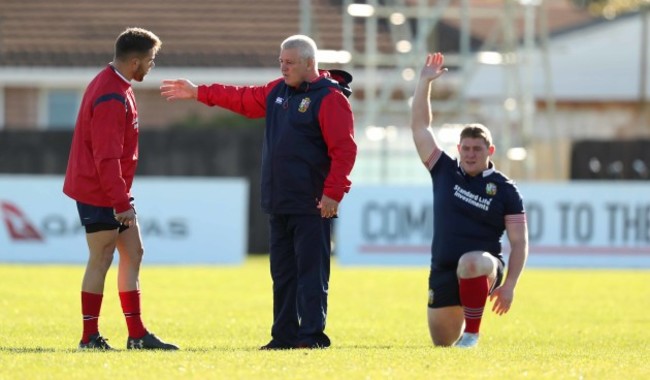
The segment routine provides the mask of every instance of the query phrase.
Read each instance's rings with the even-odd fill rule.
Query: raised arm
[[[434,136],[430,128],[431,118],[430,96],[431,82],[445,73],[447,69],[442,67],[444,63],[444,57],[441,53],[427,54],[427,56],[425,64],[421,71],[420,75],[413,98],[412,109],[411,127],[416,148],[421,159],[430,170],[432,163],[430,160],[434,152],[440,149]]]

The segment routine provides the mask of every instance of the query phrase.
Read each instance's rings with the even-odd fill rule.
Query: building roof
[[[301,0],[182,0],[122,0],[100,1],[68,0],[1,0],[0,5],[0,67],[96,67],[107,63],[112,57],[114,40],[119,33],[129,26],[138,26],[151,30],[161,38],[164,45],[157,58],[158,65],[168,67],[275,67],[280,42],[288,36],[300,32]],[[343,44],[342,27],[342,2],[338,0],[312,0],[312,34],[320,49],[341,49]],[[569,0],[547,1],[549,28],[551,32],[573,27],[594,20],[587,12],[579,9]],[[502,12],[505,0],[469,0],[472,17],[471,28],[474,48],[481,41],[485,40],[499,21],[498,16],[475,17],[482,11]],[[454,43],[450,44],[449,39],[458,40],[456,31],[460,26],[459,11],[461,0],[451,0],[444,14],[438,38],[446,43],[438,43],[435,48],[454,49]],[[378,47],[381,52],[394,52],[387,22],[379,23]],[[363,51],[364,21],[357,18],[354,23],[355,49]],[[522,35],[522,24],[520,16],[515,26],[515,34]],[[406,5],[417,6],[417,1],[407,0]]]
[[[498,30],[496,41],[504,39],[504,25],[502,24],[507,12],[512,12],[512,32],[515,39],[521,40],[525,30],[524,17],[525,7],[520,6],[517,1],[505,0],[469,0],[468,2],[471,19],[470,29],[472,37],[480,41],[489,40],[495,29]],[[549,34],[555,34],[601,20],[599,16],[592,14],[586,9],[578,7],[572,0],[546,0],[533,7],[534,12],[538,18],[535,27],[535,32],[538,36],[541,32],[539,17],[543,11],[547,13],[547,26]],[[457,17],[446,17],[444,22],[455,28],[460,28],[461,20]],[[449,9],[461,9],[461,0],[451,0]]]
[[[300,28],[300,0],[244,0],[226,1],[204,0],[144,0],[132,1],[122,0],[100,1],[66,0],[1,0],[0,5],[0,66],[94,67],[105,64],[112,58],[114,40],[127,27],[136,26],[151,30],[161,38],[163,46],[157,57],[158,64],[168,66],[205,67],[242,66],[255,67],[275,65],[280,42],[290,35],[298,33]],[[340,6],[325,0],[319,0],[312,3],[315,18],[312,22],[313,36],[321,49],[340,48],[342,39]]]

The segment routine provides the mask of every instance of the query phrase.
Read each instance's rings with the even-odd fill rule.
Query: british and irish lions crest
[[[309,106],[311,101],[309,97],[306,97],[302,99],[298,109],[298,111],[302,113],[306,112]]]
[[[497,185],[491,182],[486,185],[486,189],[485,190],[487,195],[492,196],[496,195],[497,191]]]

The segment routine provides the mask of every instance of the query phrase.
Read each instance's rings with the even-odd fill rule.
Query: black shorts
[[[429,278],[428,308],[438,308],[450,306],[461,306],[459,291],[459,282],[457,275],[456,269],[450,270],[431,269]],[[495,281],[489,292],[491,294],[494,290],[500,286],[503,278],[505,264],[502,259],[496,257],[500,264],[498,268]]]
[[[114,209],[111,207],[104,207],[91,205],[76,201],[81,224],[85,227],[86,233],[118,229],[119,234],[130,227],[120,224],[115,218]]]

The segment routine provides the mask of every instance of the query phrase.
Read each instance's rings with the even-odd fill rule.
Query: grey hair
[[[313,59],[316,63],[316,56],[317,48],[316,44],[313,39],[305,35],[294,35],[285,39],[281,44],[281,49],[297,49],[299,52],[299,56],[303,59]]]

